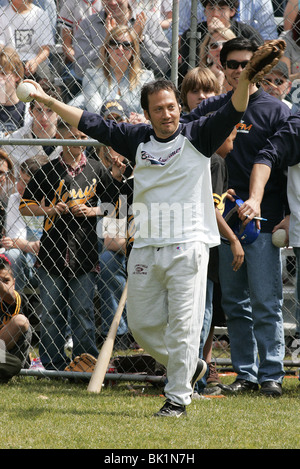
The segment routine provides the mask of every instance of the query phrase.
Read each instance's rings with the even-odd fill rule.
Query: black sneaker
[[[191,381],[191,384],[193,392],[194,392],[194,388],[197,381],[201,379],[205,374],[207,369],[207,365],[205,361],[201,359],[198,359],[197,366],[195,372]]]
[[[177,404],[172,401],[168,399],[167,399],[164,405],[158,412],[153,415],[156,417],[174,417],[178,418],[182,416],[186,416],[187,415],[186,410],[186,406]]]

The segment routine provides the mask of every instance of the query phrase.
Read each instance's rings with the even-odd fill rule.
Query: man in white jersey
[[[180,114],[179,93],[171,81],[159,80],[145,85],[141,94],[141,102],[146,119],[150,120],[152,125],[144,124],[135,125],[104,120],[101,116],[64,104],[49,96],[36,84],[36,92],[31,94],[35,99],[49,107],[65,120],[90,136],[109,146],[132,162],[135,167],[134,180],[133,210],[136,228],[135,239],[128,263],[128,297],[127,306],[129,326],[136,340],[151,355],[167,368],[167,381],[164,391],[167,400],[156,416],[179,417],[186,414],[186,406],[190,403],[195,383],[205,373],[206,363],[198,359],[199,343],[205,304],[205,296],[209,248],[219,244],[219,237],[212,194],[209,158],[224,141],[241,118],[247,107],[249,95],[249,82],[242,72],[239,84],[230,101],[213,115],[184,125],[179,122]]]

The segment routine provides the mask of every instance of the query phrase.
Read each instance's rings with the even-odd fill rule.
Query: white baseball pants
[[[208,246],[201,242],[191,242],[164,246],[160,248],[150,246],[132,249],[128,263],[128,287],[127,310],[129,327],[135,339],[147,352],[167,369],[167,383],[165,387],[165,396],[178,404],[188,405],[191,401],[192,388],[190,383],[196,368],[199,352],[200,334],[202,326],[205,306],[207,271],[209,252]]]

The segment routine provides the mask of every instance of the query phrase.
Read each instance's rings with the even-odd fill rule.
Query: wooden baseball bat
[[[127,296],[127,290],[128,282],[127,280],[124,289],[122,293],[118,307],[113,320],[106,338],[101,349],[93,372],[88,385],[87,392],[100,393],[105,376],[109,363],[113,350],[114,343],[117,331],[124,307],[126,302]]]

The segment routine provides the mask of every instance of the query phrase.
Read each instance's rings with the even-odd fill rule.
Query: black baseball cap
[[[124,120],[129,118],[130,114],[129,108],[128,107],[125,101],[121,100],[107,100],[102,106],[100,110],[100,114],[103,118],[107,118],[107,116],[111,114],[115,114],[119,116],[124,119]]]

